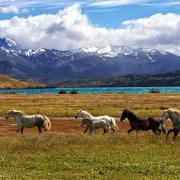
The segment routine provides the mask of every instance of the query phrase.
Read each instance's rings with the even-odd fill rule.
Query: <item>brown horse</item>
[[[153,131],[153,133],[157,134],[156,130],[157,132],[158,130],[159,134],[161,133],[161,129],[159,128],[161,123],[160,121],[156,121],[156,120],[150,117],[147,119],[138,117],[131,111],[127,109],[124,109],[120,119],[121,122],[127,118],[128,118],[128,119],[130,123],[131,128],[128,131],[129,134],[132,131],[136,130],[138,132],[140,130],[144,131],[151,130]]]

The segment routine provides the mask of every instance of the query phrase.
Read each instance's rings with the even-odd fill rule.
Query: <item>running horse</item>
[[[161,129],[160,128],[161,122],[152,118],[153,117],[150,117],[147,119],[136,116],[132,111],[128,109],[124,109],[120,118],[120,120],[121,122],[127,118],[129,120],[131,128],[128,130],[128,134],[129,133],[135,130],[136,130],[137,133],[140,130],[144,131],[151,130],[153,131],[156,135],[158,130],[159,134],[161,133]]]
[[[51,122],[47,116],[39,115],[40,114],[32,115],[27,115],[22,112],[23,111],[13,110],[9,110],[7,113],[5,118],[7,119],[11,117],[14,117],[16,121],[17,125],[17,127],[16,131],[19,132],[23,133],[24,128],[28,128],[37,127],[39,132],[41,133],[43,128],[45,132],[46,131],[51,129]]]
[[[164,124],[165,122],[168,118],[171,119],[171,120],[173,124],[173,125],[172,129],[169,129],[166,137],[168,138],[169,134],[172,132],[174,132],[173,140],[175,140],[177,136],[180,131],[180,110],[174,109],[175,108],[170,108],[166,110],[165,109],[163,114],[162,116],[162,120]]]

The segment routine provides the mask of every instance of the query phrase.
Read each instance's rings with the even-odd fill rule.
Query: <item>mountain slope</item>
[[[6,75],[0,74],[0,89],[16,88],[18,89],[25,88],[32,88],[39,87],[43,87],[43,85],[41,84],[39,84],[31,82],[23,82],[10,77]]]
[[[4,38],[0,38],[0,73],[6,74],[21,80],[27,80],[32,79],[47,83],[51,81],[62,81],[70,79],[87,78],[94,78],[111,77],[122,76],[130,74],[153,74],[164,73],[174,71],[180,69],[180,56],[167,52],[157,50],[145,49],[138,48],[138,49],[122,46],[111,46],[109,45],[101,47],[93,47],[77,49],[75,50],[63,51],[51,49],[28,49],[22,48],[15,42],[9,39]]]
[[[180,70],[174,72],[162,74],[154,75],[132,75],[117,77],[106,78],[90,79],[81,79],[68,81],[60,82],[51,82],[54,86],[69,87],[102,87],[127,87],[143,87],[148,86],[146,87],[157,86],[180,86]]]

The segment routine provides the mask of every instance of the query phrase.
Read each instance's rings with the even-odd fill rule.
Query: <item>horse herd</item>
[[[154,134],[160,134],[162,130],[164,134],[165,132],[167,139],[171,132],[174,132],[173,141],[177,137],[178,133],[180,130],[180,110],[175,109],[173,108],[169,108],[163,112],[162,116],[156,119],[151,117],[147,118],[142,118],[135,115],[132,111],[128,109],[124,109],[121,115],[120,116],[120,120],[121,122],[128,118],[130,125],[130,129],[128,130],[128,134],[129,133],[133,131],[139,132],[137,131],[141,130],[143,131],[152,130]],[[85,128],[84,133],[90,133],[88,134],[94,133],[96,129],[100,129],[101,127],[104,131],[104,134],[109,133],[110,128],[114,133],[118,130],[118,126],[116,125],[116,121],[113,117],[107,116],[100,116],[96,117],[89,113],[89,112],[82,110],[78,110],[78,111],[75,115],[75,119],[80,118],[82,119],[81,126]],[[43,128],[45,132],[51,129],[51,122],[47,116],[39,115],[40,114],[34,115],[27,115],[22,112],[23,111],[13,110],[9,110],[6,115],[6,119],[13,117],[15,118],[17,124],[17,128],[16,131],[19,132],[23,133],[24,128],[28,128],[37,127],[39,132],[41,133]],[[167,119],[171,120],[173,125],[172,129],[167,130],[165,122]]]

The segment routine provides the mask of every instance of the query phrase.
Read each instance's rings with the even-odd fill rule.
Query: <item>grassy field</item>
[[[125,108],[129,108],[139,115],[144,116],[160,116],[162,113],[162,109],[172,107],[180,109],[180,94],[142,94],[138,95],[118,94],[110,94],[88,95],[54,95],[46,94],[44,95],[0,95],[0,116],[4,116],[7,110],[15,108],[16,109],[21,110],[29,114],[39,113],[44,114],[50,117],[69,117],[74,116],[78,109],[82,108],[90,112],[94,115],[101,115],[105,114],[116,117],[119,117],[121,111]]]
[[[178,142],[174,144],[170,143],[165,143],[163,137],[156,139],[151,137],[147,138],[139,136],[138,137],[132,136],[128,137],[127,135],[113,135],[109,136],[95,135],[91,136],[73,133],[66,134],[62,133],[51,133],[47,134],[38,135],[28,134],[22,136],[18,135],[13,137],[0,137],[0,179],[169,179],[180,179],[180,150]]]
[[[133,133],[128,136],[127,133],[128,125],[125,121],[125,127],[118,122],[121,128],[117,134],[104,136],[99,133],[92,135],[84,135],[79,126],[80,122],[74,121],[75,125],[65,126],[71,121],[65,121],[59,124],[56,119],[53,125],[53,131],[39,135],[35,129],[33,132],[25,130],[25,135],[15,134],[15,129],[11,129],[14,133],[0,136],[0,179],[92,179],[160,179],[180,179],[180,138],[178,137],[176,142],[172,142],[172,134],[169,141],[165,142],[165,136],[155,137],[151,135],[151,132],[145,133],[140,132],[137,136]],[[169,107],[175,107],[180,109],[180,94],[172,95],[155,94],[137,95],[118,94],[86,95],[50,95],[0,95],[0,116],[4,116],[7,110],[14,108],[24,111],[29,114],[39,113],[48,115],[50,117],[72,117],[78,109],[83,108],[89,111],[95,115],[100,115],[105,114],[118,117],[123,108],[130,108],[135,111],[138,115],[145,116],[160,116],[162,113],[162,109]],[[72,131],[66,132],[64,128],[73,128]],[[63,127],[60,128],[54,127],[58,124]],[[0,122],[2,126],[4,121]]]

